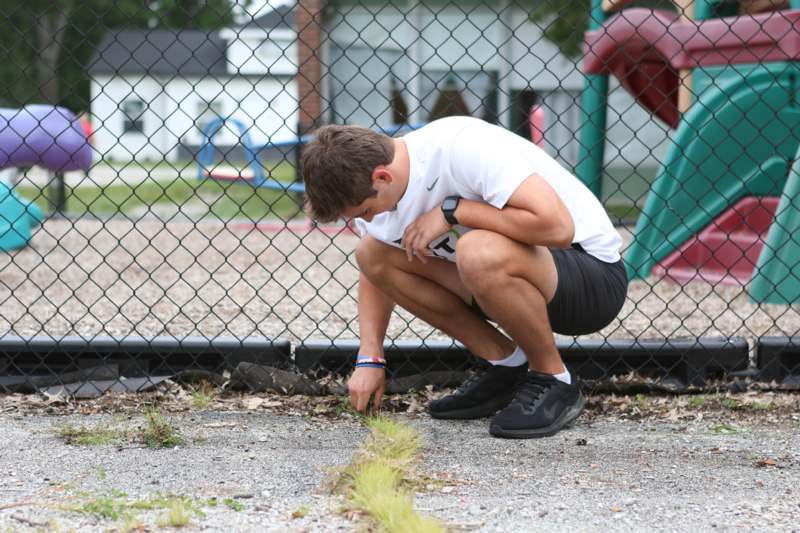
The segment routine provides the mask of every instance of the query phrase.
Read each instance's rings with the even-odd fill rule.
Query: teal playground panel
[[[57,173],[77,169],[87,170],[91,164],[91,147],[74,113],[64,108],[47,105],[32,105],[19,109],[0,109],[0,169],[12,167],[24,167],[38,165]],[[32,230],[43,221],[43,213],[36,205],[18,197],[9,186],[0,182],[0,253],[24,247],[31,239]]]
[[[800,247],[791,239],[792,231],[800,226],[800,212],[794,199],[800,186],[792,162],[798,159],[800,140],[800,108],[798,104],[798,61],[800,54],[800,0],[792,0],[791,9],[760,14],[713,19],[718,2],[697,2],[698,22],[678,22],[674,13],[632,8],[606,20],[596,1],[594,15],[604,21],[587,33],[584,69],[587,74],[584,107],[604,116],[587,118],[581,133],[584,155],[577,169],[580,178],[600,196],[606,90],[598,79],[613,73],[641,103],[676,131],[636,225],[634,239],[624,258],[631,278],[643,278],[654,272],[685,282],[693,279],[729,283],[742,282],[742,275],[730,275],[733,268],[748,267],[744,280],[754,301],[790,304],[800,300]],[[748,221],[764,219],[730,211],[737,202],[750,197],[756,199],[780,199],[774,218],[761,227],[753,227]],[[677,110],[678,71],[692,69],[692,106],[681,117]],[[686,264],[692,247],[708,250],[696,264]],[[717,227],[719,219],[728,221],[737,216],[741,222],[733,228]],[[682,262],[684,270],[674,267]]]

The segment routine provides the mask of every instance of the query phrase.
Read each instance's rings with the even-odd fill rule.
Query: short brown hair
[[[372,182],[372,173],[377,166],[390,164],[394,157],[394,143],[392,138],[363,127],[353,126],[332,125],[319,128],[315,133],[315,138],[303,149],[300,164],[305,187],[306,200],[313,218],[322,222],[328,222],[337,219],[346,208],[358,205],[367,199],[376,195]]]

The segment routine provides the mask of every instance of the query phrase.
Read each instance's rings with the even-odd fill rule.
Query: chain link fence
[[[287,3],[232,0],[70,0],[21,2],[0,0],[0,319],[0,388],[7,391],[64,390],[77,394],[150,387],[165,378],[202,379],[259,390],[274,389],[313,393],[337,391],[358,347],[356,236],[347,224],[317,225],[305,218],[297,157],[317,126],[330,123],[355,123],[397,136],[444,116],[469,115],[496,123],[532,141],[572,171],[600,198],[625,240],[623,253],[631,280],[627,301],[617,320],[594,336],[557,338],[562,353],[583,379],[620,385],[630,379],[672,389],[707,385],[715,378],[752,378],[790,386],[800,379],[800,352],[796,344],[800,290],[797,150],[800,146],[798,87],[800,1],[763,0],[666,2],[506,0],[496,2],[299,0]],[[399,308],[390,321],[387,352],[394,390],[457,383],[474,361],[463,347]]]

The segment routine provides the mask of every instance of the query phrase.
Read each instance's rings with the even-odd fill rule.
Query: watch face
[[[454,210],[457,206],[458,202],[456,199],[448,197],[444,199],[443,206],[442,206],[444,210]]]

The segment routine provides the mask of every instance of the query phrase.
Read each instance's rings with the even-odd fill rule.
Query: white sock
[[[527,358],[524,351],[518,346],[517,346],[513,353],[509,356],[503,359],[497,360],[489,360],[488,362],[493,365],[498,366],[517,367],[527,363]]]
[[[571,384],[571,375],[569,371],[565,368],[564,372],[557,374],[554,375],[555,378],[560,381],[568,385]]]

